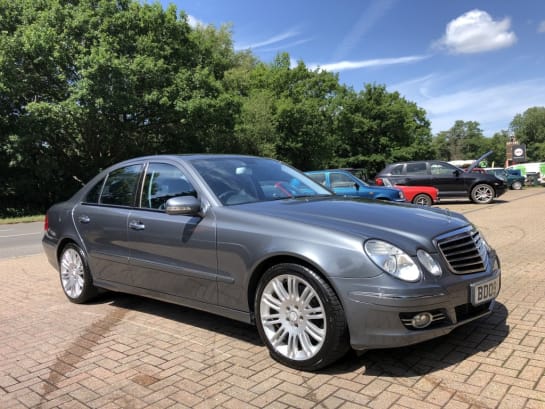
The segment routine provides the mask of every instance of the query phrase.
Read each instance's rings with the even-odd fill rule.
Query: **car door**
[[[330,187],[336,194],[350,196],[357,196],[367,198],[373,198],[373,193],[362,184],[359,183],[351,176],[341,172],[329,172],[329,181]]]
[[[438,189],[442,197],[455,196],[464,196],[468,191],[470,187],[466,185],[469,183],[466,179],[467,173],[460,169],[448,163],[439,161],[435,162],[430,162],[430,169],[432,185]]]
[[[98,280],[105,280],[123,283],[127,280],[129,253],[127,245],[127,222],[132,206],[134,206],[139,178],[143,165],[135,164],[112,170],[108,175],[93,186],[81,203],[75,206],[72,217],[77,230],[88,256],[88,261],[94,278]]]
[[[412,186],[430,186],[432,185],[428,163],[424,161],[417,162],[412,162],[406,163],[405,167],[402,171],[402,175],[397,175],[395,181],[396,184]]]
[[[143,181],[141,199],[138,208],[133,208],[128,217],[128,240],[130,252],[130,285],[162,293],[217,304],[217,269],[215,220],[212,214],[205,217],[178,215],[170,215],[165,212],[165,203],[169,198],[186,195],[197,195],[196,191],[184,172],[175,165],[167,163],[152,162],[147,167]]]

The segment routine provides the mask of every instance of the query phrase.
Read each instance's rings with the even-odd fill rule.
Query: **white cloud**
[[[428,56],[408,56],[406,57],[376,59],[357,61],[343,61],[325,64],[309,64],[308,68],[312,70],[319,69],[335,72],[365,68],[389,65],[413,63],[430,57]]]
[[[296,36],[300,33],[294,30],[290,30],[283,33],[274,36],[262,41],[254,43],[244,45],[237,45],[236,48],[238,50],[252,49],[256,49],[274,44],[277,44]]]
[[[514,32],[509,31],[511,23],[509,18],[505,18],[500,21],[494,21],[487,12],[475,9],[464,14],[448,23],[446,29],[445,35],[433,45],[436,47],[443,48],[454,54],[464,54],[485,52],[512,46],[518,40]]]
[[[338,59],[342,58],[352,50],[366,33],[372,29],[380,20],[394,5],[397,0],[374,0],[369,5],[360,16],[360,17],[347,36],[344,37],[334,54],[334,59]]]
[[[507,130],[515,115],[524,113],[527,109],[536,106],[545,106],[545,78],[537,79],[487,87],[457,90],[450,93],[434,95],[434,90],[444,88],[441,84],[450,80],[446,78],[441,78],[435,75],[429,75],[389,87],[390,91],[398,90],[407,99],[415,102],[426,111],[432,125],[433,134],[450,129],[454,124],[456,120],[475,121],[479,123],[485,135],[490,136],[502,130]]]
[[[206,24],[202,21],[191,15],[187,15],[188,23],[192,28],[195,28],[199,26],[206,26]]]
[[[545,33],[545,20],[544,20],[540,22],[538,26],[538,32],[541,33]]]

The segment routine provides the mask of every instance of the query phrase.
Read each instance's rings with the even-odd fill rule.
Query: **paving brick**
[[[308,373],[286,368],[273,360],[258,338],[254,327],[177,306],[122,294],[106,294],[91,305],[70,304],[59,289],[58,275],[47,263],[43,255],[0,260],[0,299],[11,308],[0,308],[0,408],[70,408],[147,408],[151,409],[216,408],[323,408],[420,409],[431,408],[454,409],[545,409],[545,265],[541,244],[545,238],[545,220],[530,216],[541,211],[545,190],[507,192],[502,205],[478,206],[463,202],[450,209],[463,212],[483,231],[488,241],[498,250],[503,262],[502,291],[492,315],[460,328],[440,339],[405,348],[370,351],[361,356],[351,355],[324,371]],[[33,293],[17,277],[22,274],[34,283]],[[524,244],[511,239],[522,230],[525,235]],[[455,206],[446,202],[441,207]]]

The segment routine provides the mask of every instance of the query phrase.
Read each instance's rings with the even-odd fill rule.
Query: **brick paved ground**
[[[70,304],[61,292],[56,273],[41,255],[0,261],[0,408],[243,408],[248,407],[293,408],[450,408],[545,408],[545,216],[545,189],[537,188],[507,193],[498,204],[484,206],[471,205],[465,202],[445,203],[441,206],[465,213],[485,234],[489,242],[498,250],[503,262],[502,292],[493,315],[462,328],[443,338],[406,348],[368,352],[362,356],[351,355],[321,373],[304,373],[288,369],[272,361],[253,328],[243,324],[180,307],[126,295],[105,295],[92,304],[81,306]]]

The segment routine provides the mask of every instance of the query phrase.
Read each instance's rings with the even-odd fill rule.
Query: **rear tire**
[[[97,295],[98,292],[92,283],[92,280],[85,253],[80,247],[73,243],[69,243],[63,249],[59,259],[59,269],[61,285],[66,297],[72,302],[78,304],[88,301]]]
[[[423,206],[431,206],[433,202],[431,197],[427,194],[421,193],[422,194],[417,194],[413,199],[412,203],[415,204]]]
[[[309,268],[296,264],[287,263],[274,266],[267,270],[259,283],[255,300],[256,322],[259,334],[274,359],[291,368],[308,371],[320,369],[334,362],[344,355],[349,350],[348,331],[344,310],[337,296],[329,284],[321,277]]]

